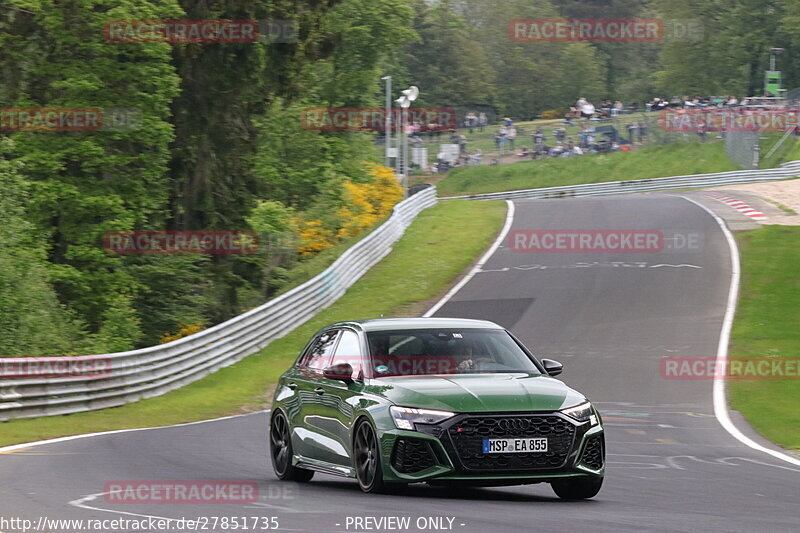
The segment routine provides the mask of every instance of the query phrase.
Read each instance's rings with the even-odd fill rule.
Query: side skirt
[[[293,457],[293,465],[299,468],[350,478],[356,478],[355,471],[352,467],[350,467],[339,465],[316,459],[305,457],[295,454]]]

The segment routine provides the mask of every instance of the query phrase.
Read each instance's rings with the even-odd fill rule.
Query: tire
[[[291,464],[293,454],[291,442],[291,433],[288,421],[282,412],[278,412],[272,418],[270,430],[270,455],[274,471],[277,477],[281,480],[303,482],[310,481],[314,475],[314,471],[297,468]]]
[[[362,491],[366,493],[376,493],[385,492],[387,487],[383,480],[381,464],[380,448],[375,430],[367,419],[363,419],[356,427],[353,444],[353,459],[357,480]]]
[[[566,479],[551,482],[552,489],[559,498],[567,500],[579,500],[592,498],[597,495],[601,488],[603,483],[603,477]]]

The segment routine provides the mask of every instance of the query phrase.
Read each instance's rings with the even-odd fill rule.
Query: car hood
[[[570,388],[560,381],[544,375],[520,373],[513,374],[488,374],[442,375],[384,378],[372,380],[369,387],[370,392],[377,393],[397,405],[409,407],[436,409],[457,412],[547,411],[556,410],[573,406],[585,401],[585,396]]]

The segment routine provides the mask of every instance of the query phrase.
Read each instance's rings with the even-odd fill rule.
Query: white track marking
[[[729,246],[731,261],[731,280],[725,313],[719,339],[716,358],[717,367],[725,368],[728,358],[728,348],[731,330],[735,314],[741,273],[738,248],[734,237],[723,220],[704,205],[688,197],[678,196],[698,206],[711,215],[721,229]],[[763,452],[794,465],[800,466],[800,459],[778,451],[762,446],[748,437],[736,427],[730,417],[727,406],[726,389],[726,382],[724,378],[715,374],[713,382],[713,404],[715,417],[726,431],[743,444],[755,450]]]
[[[495,241],[489,249],[472,268],[470,272],[445,294],[445,296],[426,312],[422,317],[430,317],[434,314],[445,304],[467,283],[478,273],[481,271],[483,266],[499,247],[507,235],[513,223],[515,208],[513,201],[507,199],[506,202],[508,207],[504,226]]]
[[[86,438],[113,434],[131,432],[161,429],[193,425],[240,417],[269,412],[269,410],[264,410],[244,414],[232,415],[216,418],[197,421],[193,422],[162,426],[116,430],[68,436],[32,442],[13,445],[4,447],[0,447],[0,453],[7,453],[22,449],[49,444],[57,443]]]

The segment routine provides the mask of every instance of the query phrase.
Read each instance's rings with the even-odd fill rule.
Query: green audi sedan
[[[409,483],[452,484],[487,486],[550,483],[555,493],[563,499],[586,499],[598,494],[605,473],[605,444],[602,418],[586,397],[553,377],[561,372],[563,366],[554,360],[539,360],[508,331],[489,321],[439,318],[410,318],[369,320],[335,323],[317,332],[288,371],[279,379],[270,416],[270,453],[275,474],[281,480],[309,481],[316,472],[355,478],[364,492],[378,492]]]

